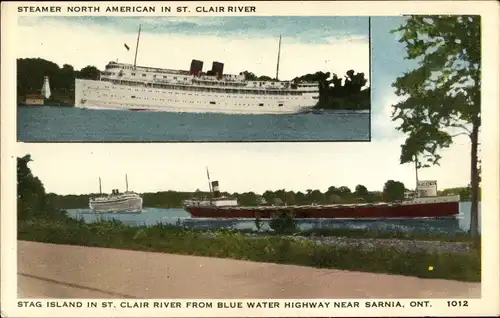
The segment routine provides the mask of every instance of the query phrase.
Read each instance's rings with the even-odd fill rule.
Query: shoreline
[[[290,114],[264,114],[267,115],[285,116],[294,115],[306,115],[313,114],[317,115],[328,114],[371,114],[371,108],[359,108],[353,109],[349,108],[343,109],[341,108],[329,109],[318,108],[304,113]],[[60,107],[69,108],[80,108],[73,105],[66,104],[54,105],[30,105],[22,104],[18,103],[17,107],[28,108],[32,108],[47,107],[56,108]],[[130,111],[135,112],[135,110],[129,109],[110,109],[104,108],[100,109],[92,108],[88,110],[107,110],[126,111]],[[238,114],[216,113],[207,113],[210,114],[239,115],[254,115],[258,116],[262,114]],[[168,113],[179,113],[177,112],[159,111],[149,110],[149,112]],[[320,111],[322,113],[316,113],[316,111]],[[199,112],[204,114],[206,112]],[[184,112],[187,113],[192,113],[190,112]]]

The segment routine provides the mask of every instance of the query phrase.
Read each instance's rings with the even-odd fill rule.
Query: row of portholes
[[[195,96],[208,97],[215,97],[213,96],[205,95],[201,95],[195,94]],[[230,98],[235,96],[227,95],[225,96],[226,98]],[[186,95],[181,93],[175,92],[176,95]],[[109,97],[119,97],[116,95],[109,95]],[[299,99],[297,98],[282,98],[285,99]],[[271,98],[263,97],[262,99],[273,99]],[[99,92],[96,93],[98,94],[96,95],[101,96],[101,93]],[[223,98],[225,97],[224,96],[218,96],[219,98]],[[157,98],[152,98],[152,100],[158,100]],[[107,94],[103,94],[103,96],[108,96]],[[174,94],[171,92],[169,92],[169,94]],[[240,96],[240,98],[246,98],[241,96]],[[255,99],[255,97],[250,97],[253,99]],[[148,100],[150,99],[148,98],[144,98]],[[281,103],[279,106],[283,106]],[[193,94],[189,94],[187,95],[192,95]],[[165,99],[161,99],[159,100],[164,100]],[[244,105],[248,105],[246,104],[241,104]]]
[[[195,101],[178,100],[166,99],[168,100],[162,99],[157,99],[153,98],[152,100],[156,100],[166,102],[173,102],[180,103],[178,102],[194,104],[195,102]],[[233,105],[242,106],[254,106],[256,105],[252,104],[234,103],[236,104]],[[112,98],[115,97],[119,97],[116,95],[111,95],[103,94],[103,96]],[[143,100],[143,98],[134,96],[131,96],[131,99]],[[207,102],[196,101],[196,105],[197,104],[207,104]],[[264,105],[263,103],[259,103],[258,106],[263,107]],[[217,103],[213,102],[209,102],[209,104],[215,105]],[[285,104],[279,103],[278,106],[281,107]],[[145,98],[145,100],[150,100],[149,98]],[[100,94],[97,95],[100,96]],[[269,106],[271,105],[266,105]]]
[[[151,92],[162,94],[166,94],[187,95],[193,95],[192,93],[173,92],[164,90],[160,90],[142,89],[140,91],[143,92],[148,92],[153,93]],[[277,98],[261,96],[263,97],[249,96],[242,96],[233,94],[231,95],[225,95],[225,97],[242,98],[263,99],[275,99]],[[194,95],[197,96],[205,96],[209,97],[213,96],[224,97],[224,95],[215,95],[201,94],[195,93]],[[298,99],[301,97],[287,97],[279,95],[279,99],[284,99],[288,100],[293,99]],[[124,87],[120,87],[121,91],[126,89]],[[134,88],[135,91],[139,92],[138,88]],[[132,92],[132,88],[129,87],[128,90]],[[109,85],[104,87],[109,88]]]

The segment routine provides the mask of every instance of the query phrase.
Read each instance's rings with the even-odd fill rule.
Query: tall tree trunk
[[[479,227],[478,229],[479,221],[479,199],[478,195],[479,193],[479,184],[478,161],[478,145],[479,125],[475,122],[473,122],[472,132],[470,136],[471,140],[471,201],[471,207],[470,228],[469,232],[471,236],[476,237],[479,235]]]

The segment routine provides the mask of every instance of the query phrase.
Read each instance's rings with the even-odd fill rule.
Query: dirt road
[[[18,241],[18,286],[19,296],[25,298],[218,298],[280,298],[284,299],[321,298],[463,298],[480,297],[480,284],[454,281],[426,279],[392,275],[365,273],[328,269],[319,269],[306,267],[170,254],[62,245],[57,245],[23,241]]]

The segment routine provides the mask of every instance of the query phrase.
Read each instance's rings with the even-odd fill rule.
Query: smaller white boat
[[[89,200],[89,207],[93,212],[100,213],[137,213],[142,211],[143,200],[141,196],[134,192],[128,190],[128,179],[126,175],[126,190],[124,193],[120,193],[118,189],[113,189],[111,194],[107,195],[102,195],[101,184],[101,179],[99,179],[100,196],[91,198]]]

